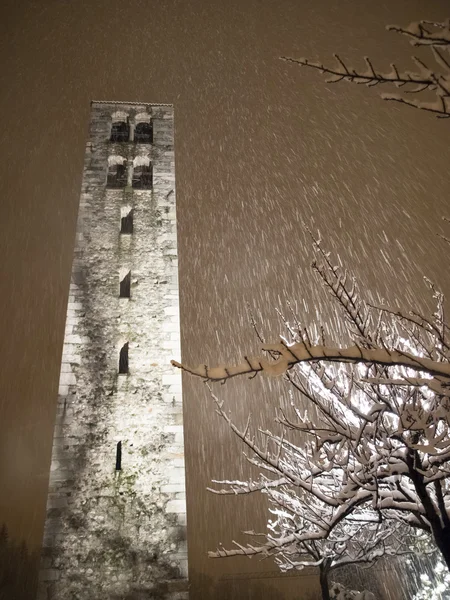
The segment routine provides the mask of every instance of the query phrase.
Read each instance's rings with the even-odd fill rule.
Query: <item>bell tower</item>
[[[93,102],[91,108],[90,135],[86,150],[60,378],[38,600],[101,600],[188,599],[184,454],[182,416],[181,377],[170,365],[170,359],[180,354],[173,122],[172,105],[112,102]]]

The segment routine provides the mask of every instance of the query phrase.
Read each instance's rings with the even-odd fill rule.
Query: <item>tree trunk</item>
[[[440,513],[429,495],[422,470],[422,462],[419,453],[415,450],[408,450],[406,457],[406,462],[411,480],[424,509],[426,517],[430,525],[432,534],[435,542],[440,551],[449,571],[450,571],[450,527],[449,520],[443,498],[439,498],[438,490],[436,490],[439,506],[439,500],[441,500],[442,509]]]
[[[433,536],[435,540],[437,546],[441,553],[444,560],[450,573],[450,530],[446,527],[436,531],[433,528]]]
[[[322,600],[330,600],[330,595],[328,583],[328,568],[322,563],[319,568],[320,578],[320,583],[322,596]]]

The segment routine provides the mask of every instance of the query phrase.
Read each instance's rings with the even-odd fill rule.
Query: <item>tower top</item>
[[[157,103],[141,102],[113,101],[115,100],[107,101],[102,101],[92,100],[90,105],[99,104],[124,105],[148,106],[162,106],[173,107],[173,103]]]

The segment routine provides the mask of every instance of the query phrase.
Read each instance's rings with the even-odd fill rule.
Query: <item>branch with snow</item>
[[[236,365],[220,365],[213,368],[203,364],[193,368],[172,360],[172,365],[208,381],[222,382],[240,375],[254,375],[262,373],[268,376],[281,376],[298,363],[321,361],[370,365],[375,364],[388,367],[403,367],[421,373],[429,375],[430,379],[422,378],[416,380],[422,385],[426,385],[429,389],[445,396],[450,396],[450,364],[431,360],[427,358],[414,355],[400,349],[378,348],[374,349],[366,348],[356,345],[345,348],[336,348],[317,345],[309,345],[303,341],[290,345],[282,339],[279,343],[269,344],[262,348],[263,352],[277,353],[278,357],[275,361],[263,356],[257,357],[244,357],[244,361]],[[405,375],[403,380],[405,385],[410,385],[414,380]],[[377,383],[385,383],[379,379]]]
[[[222,382],[244,375],[253,378],[259,373],[272,377],[283,377],[289,386],[290,403],[277,411],[272,428],[254,430],[250,419],[240,427],[210,388],[216,411],[246,448],[245,458],[259,474],[245,481],[232,478],[215,482],[210,492],[237,496],[262,492],[268,499],[270,515],[265,533],[246,532],[257,540],[246,544],[234,541],[234,548],[221,547],[208,554],[212,557],[245,556],[272,556],[282,570],[317,566],[323,583],[333,569],[354,563],[373,564],[381,557],[408,554],[413,548],[431,547],[423,540],[432,539],[450,572],[450,327],[445,319],[444,295],[426,279],[437,308],[430,317],[417,310],[408,313],[366,303],[361,297],[356,281],[342,268],[336,266],[319,241],[312,236],[316,259],[311,266],[342,313],[350,344],[327,344],[322,326],[313,329],[321,334],[314,336],[294,313],[288,319],[279,311],[285,331],[279,342],[267,344],[251,319],[263,348],[260,357],[245,356],[239,364],[190,367],[172,360],[173,365],[208,382]],[[421,58],[415,56],[416,71],[401,71],[393,64],[388,72],[380,72],[367,57],[364,72],[352,68],[336,55],[337,65],[331,68],[305,59],[284,59],[328,74],[330,82],[346,81],[373,86],[384,84],[400,87],[404,95],[382,95],[385,99],[400,102],[450,118],[450,20],[443,23],[421,21],[404,28],[393,26],[388,28],[409,37],[413,45],[430,47],[434,59],[433,68]],[[431,103],[425,96],[428,92],[435,96]],[[327,588],[323,598],[331,597]]]
[[[279,409],[275,418],[279,433],[264,428],[254,432],[249,419],[244,427],[238,427],[210,387],[217,412],[250,452],[245,458],[260,472],[257,479],[217,481],[213,493],[234,495],[260,493],[267,495],[274,519],[269,520],[267,533],[258,542],[215,551],[210,556],[273,556],[283,569],[300,568],[312,562],[322,570],[349,561],[373,562],[385,554],[398,555],[409,550],[415,531],[431,535],[450,569],[450,363],[449,328],[445,320],[444,297],[431,282],[426,281],[437,306],[430,318],[416,310],[409,314],[367,304],[361,297],[357,284],[344,270],[335,266],[319,240],[313,239],[317,258],[312,267],[343,314],[353,345],[342,347],[327,346],[323,330],[317,340],[293,313],[289,319],[279,312],[286,334],[278,344],[267,344],[257,330],[265,354],[255,358],[247,357],[238,365],[202,366],[192,368],[174,362],[178,367],[209,382],[223,382],[241,375],[253,377],[260,373],[270,376],[284,376],[290,387],[290,408]]]
[[[415,539],[403,520],[388,515],[381,519],[380,506],[374,505],[372,485],[357,488],[352,480],[363,477],[361,471],[367,464],[367,455],[361,460],[362,453],[357,452],[359,459],[355,461],[345,443],[353,440],[356,450],[358,434],[356,422],[352,428],[338,422],[314,425],[303,419],[299,428],[285,420],[285,414],[276,419],[283,429],[279,435],[266,430],[257,432],[263,441],[258,443],[249,418],[243,428],[239,428],[232,420],[223,403],[210,389],[218,414],[252,453],[245,458],[258,469],[260,474],[258,479],[245,481],[235,480],[213,481],[219,487],[209,488],[211,492],[222,495],[237,495],[261,492],[269,499],[270,515],[267,533],[244,532],[255,537],[257,541],[245,544],[233,541],[234,548],[221,547],[209,553],[210,558],[245,556],[249,558],[253,556],[272,557],[282,571],[315,566],[320,569],[322,585],[329,586],[329,576],[336,569],[355,564],[370,566],[383,557],[409,555],[415,545]],[[391,504],[392,492],[383,488],[383,483],[378,492],[380,502],[400,510],[405,509],[405,497],[399,497]],[[314,440],[312,444],[306,439],[300,444],[294,444],[287,435],[286,428],[298,431]],[[329,434],[332,430],[334,437],[332,442]],[[414,510],[416,506],[410,503],[409,508]]]
[[[336,54],[334,55],[337,63],[335,67],[329,67],[320,62],[310,60],[306,58],[281,57],[285,61],[318,70],[327,76],[326,83],[336,83],[342,81],[347,81],[372,87],[382,84],[390,84],[405,91],[403,95],[388,93],[382,94],[382,99],[402,103],[415,108],[431,112],[442,118],[450,118],[450,19],[442,23],[426,21],[411,24],[405,28],[388,25],[388,29],[409,37],[414,46],[425,46],[431,49],[434,61],[432,67],[421,58],[416,56],[412,57],[417,69],[416,71],[400,71],[393,62],[388,72],[378,71],[369,57],[364,57],[366,65],[365,70],[359,70],[349,65]],[[431,92],[435,100],[429,101],[422,99],[423,92]]]

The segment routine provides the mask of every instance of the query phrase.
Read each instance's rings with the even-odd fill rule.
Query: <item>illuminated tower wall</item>
[[[187,599],[187,563],[184,459],[180,374],[170,366],[170,359],[180,355],[173,129],[173,106],[135,103],[92,102],[90,136],[87,144],[62,360],[38,599],[43,600],[102,600]]]

